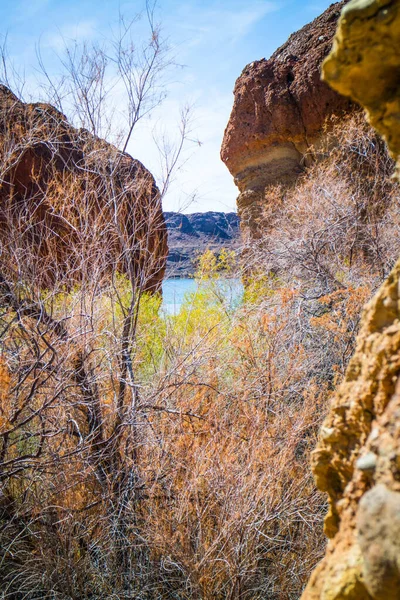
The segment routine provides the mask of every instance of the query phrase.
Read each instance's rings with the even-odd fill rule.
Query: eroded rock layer
[[[29,271],[30,280],[37,281],[46,286],[62,281],[66,284],[116,269],[127,273],[137,281],[144,290],[155,291],[161,287],[168,252],[166,227],[162,211],[160,195],[150,172],[138,161],[85,130],[72,128],[64,115],[48,104],[24,104],[6,86],[0,86],[0,230],[2,269],[15,270],[9,277],[18,276],[18,269]]]
[[[314,573],[303,595],[303,600],[394,600],[400,598],[400,260],[390,276],[364,310],[355,354],[350,363],[344,380],[331,402],[331,408],[322,429],[318,446],[313,455],[313,467],[318,487],[329,494],[329,512],[326,519],[326,533],[330,539],[325,557]],[[332,53],[326,61],[323,69],[324,77],[332,86],[365,106],[369,120],[385,138],[399,168],[400,137],[400,0],[352,0],[343,10]]]
[[[350,105],[348,100],[331,89],[320,77],[321,64],[331,48],[338,17],[345,2],[337,2],[329,7],[321,16],[292,35],[286,43],[273,54],[269,60],[263,59],[247,65],[235,85],[233,109],[225,133],[220,156],[234,177],[239,190],[238,209],[245,224],[251,216],[245,212],[256,212],[258,204],[263,201],[265,187],[271,184],[292,184],[302,171],[307,160],[305,156],[311,145],[317,145],[322,133],[324,124],[328,116],[348,110]]]

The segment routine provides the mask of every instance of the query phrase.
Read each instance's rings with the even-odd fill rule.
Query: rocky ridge
[[[236,213],[210,212],[187,214],[166,211],[164,215],[167,227],[169,252],[167,263],[167,276],[174,277],[193,277],[196,267],[196,258],[208,249],[217,252],[223,248],[235,250],[240,246],[239,218]]]

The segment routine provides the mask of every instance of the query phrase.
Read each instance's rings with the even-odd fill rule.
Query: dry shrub
[[[251,273],[249,288],[279,284],[295,290],[299,296],[299,321],[310,355],[319,353],[325,366],[323,380],[335,378],[333,367],[342,374],[352,353],[362,306],[390,271],[399,250],[399,185],[391,180],[394,164],[384,144],[366,122],[362,114],[357,112],[344,119],[332,120],[320,146],[312,151],[314,162],[304,173],[293,188],[284,190],[278,186],[265,189],[265,202],[260,221],[264,233],[261,240],[255,240],[246,252],[246,270]],[[318,326],[318,337],[311,330]]]
[[[135,381],[124,376],[124,321],[118,315],[131,296],[123,279],[115,289],[111,286],[98,295],[88,286],[53,297],[51,315],[44,301],[42,314],[48,325],[10,307],[2,317],[3,369],[7,392],[1,407],[2,473],[1,537],[3,550],[0,574],[4,598],[107,598],[114,594],[121,598],[296,598],[323,550],[321,517],[324,501],[315,490],[307,461],[323,411],[324,386],[311,381],[304,348],[293,335],[296,295],[286,288],[275,292],[268,300],[229,312],[211,280],[197,297],[187,303],[177,317],[164,319],[157,314],[158,299],[143,299],[130,364]],[[121,385],[126,391],[121,406]]]
[[[199,346],[190,336],[185,340],[186,352],[182,357],[182,340],[178,330],[173,363],[157,392],[157,413],[150,417],[153,445],[144,444],[141,464],[149,463],[147,476],[149,500],[143,507],[147,541],[158,569],[159,584],[154,584],[161,598],[167,581],[172,598],[297,598],[312,566],[318,561],[323,550],[321,516],[324,502],[314,487],[308,463],[309,451],[314,445],[318,424],[323,412],[324,385],[317,385],[309,378],[304,348],[293,339],[293,309],[295,298],[286,290],[280,290],[274,298],[252,308],[242,308],[233,316],[220,317],[215,336],[202,319],[196,326],[203,329],[203,343]],[[180,417],[172,417],[175,410]]]
[[[293,191],[268,190],[268,235],[255,253],[259,273],[248,286],[243,305],[231,311],[212,277],[206,277],[200,292],[186,301],[177,317],[162,317],[159,297],[146,297],[142,263],[138,270],[132,267],[136,248],[141,248],[150,265],[153,258],[139,224],[149,225],[146,214],[139,218],[126,246],[121,244],[113,258],[101,244],[103,239],[121,239],[117,221],[89,210],[97,195],[91,187],[85,197],[90,207],[81,213],[72,201],[81,182],[66,174],[62,183],[49,180],[48,191],[61,208],[63,192],[68,199],[68,223],[79,216],[84,238],[69,238],[69,254],[79,261],[53,270],[55,285],[45,289],[36,278],[37,255],[16,233],[3,240],[0,287],[0,332],[2,347],[0,366],[0,588],[3,599],[173,599],[297,599],[312,569],[323,553],[322,515],[325,501],[315,490],[308,463],[329,392],[339,380],[351,353],[362,304],[390,266],[397,230],[397,188],[386,181],[391,165],[384,149],[357,115],[334,129],[332,134],[340,143],[307,172]],[[95,178],[110,203],[115,199],[107,170]],[[100,237],[105,223],[112,238]],[[220,272],[211,257],[211,265],[211,274]],[[125,260],[127,277],[118,271]],[[10,219],[9,231],[20,231]]]
[[[399,224],[398,213],[399,186],[390,179],[394,166],[384,144],[366,122],[362,114],[356,113],[334,123],[332,131],[325,134],[323,147],[313,151],[317,159],[298,181],[294,188],[284,191],[278,187],[267,188],[265,192],[265,205],[263,219],[265,230],[259,253],[254,255],[255,266],[262,264],[265,271],[272,270],[287,279],[296,279],[296,283],[303,281],[308,289],[312,285],[323,293],[365,280],[374,287],[389,272],[396,256]]]

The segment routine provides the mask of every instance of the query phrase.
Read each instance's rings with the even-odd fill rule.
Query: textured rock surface
[[[0,233],[3,257],[7,251],[32,271],[30,276],[48,286],[56,279],[66,276],[71,280],[80,279],[83,263],[107,271],[117,262],[120,269],[134,274],[147,290],[159,290],[164,275],[167,251],[167,234],[158,191],[151,173],[138,161],[118,151],[115,147],[83,130],[74,129],[62,114],[53,107],[45,104],[24,104],[4,86],[0,86]],[[91,254],[85,263],[81,259],[85,251]]]
[[[345,379],[332,400],[331,408],[321,432],[319,444],[313,456],[313,467],[318,487],[328,493],[330,506],[326,522],[326,533],[330,539],[325,558],[313,573],[302,600],[394,600],[400,598],[400,260],[387,280],[365,309],[355,353],[349,365]],[[385,137],[394,156],[399,158],[400,122],[399,118],[400,88],[400,0],[352,0],[343,11],[332,54],[324,65],[324,78],[338,89],[366,106],[369,119]]]
[[[400,66],[400,25],[398,3],[392,0],[360,0],[350,2],[343,10],[340,28],[336,37],[332,53],[324,65],[324,76],[333,88],[342,94],[351,97],[366,108],[369,121],[386,140],[395,160],[400,158],[400,129],[399,125],[400,103],[400,82],[399,78]],[[363,44],[361,49],[360,39]]]
[[[264,201],[264,188],[270,184],[289,184],[295,181],[304,166],[306,152],[312,144],[318,144],[326,118],[335,113],[340,113],[349,109],[349,101],[335,92],[321,80],[320,71],[322,61],[330,51],[339,13],[345,2],[339,2],[332,5],[318,18],[291,36],[287,42],[273,54],[269,60],[264,59],[252,63],[246,67],[236,83],[234,91],[234,103],[230,119],[226,129],[220,156],[231,172],[240,191],[238,209],[244,223],[251,219],[252,213],[256,214],[260,202]]]

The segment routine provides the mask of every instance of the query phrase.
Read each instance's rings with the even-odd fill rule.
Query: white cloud
[[[211,8],[197,7],[187,4],[183,6],[180,14],[181,18],[175,22],[176,29],[185,31],[190,38],[185,42],[185,46],[189,48],[204,43],[210,40],[216,41],[220,44],[225,43],[235,43],[250,33],[252,27],[269,13],[279,10],[283,6],[275,1],[254,1],[247,3],[245,7],[240,8],[236,8],[232,5],[228,8]]]
[[[17,5],[15,12],[15,18],[16,22],[25,20],[31,18],[45,10],[48,6],[52,0],[21,0]]]
[[[305,9],[306,10],[314,13],[317,15],[322,14],[327,8],[329,4],[330,3],[324,2],[313,2],[315,3],[310,3],[306,4]]]
[[[236,207],[237,190],[233,183],[233,179],[220,159],[220,149],[224,129],[228,120],[231,106],[231,95],[221,95],[218,90],[212,89],[208,91],[208,102],[194,109],[193,139],[199,138],[201,145],[195,143],[191,144],[182,156],[183,161],[187,159],[180,170],[175,174],[175,178],[164,201],[164,210],[191,212],[212,210],[223,211],[234,211]],[[151,131],[157,121],[162,124],[162,128],[173,138],[177,131],[181,103],[178,91],[174,96],[169,98],[151,120],[144,121],[136,131],[128,150],[134,157],[142,161],[156,177],[159,172],[158,156],[151,138]],[[203,90],[198,90],[196,96],[203,97]],[[192,196],[195,200],[190,203]]]
[[[67,44],[72,41],[76,41],[77,42],[90,40],[94,38],[96,31],[96,24],[94,20],[83,21],[74,23],[66,24],[53,33],[48,33],[43,36],[41,40],[41,47],[54,50],[58,52],[64,49]]]
[[[263,2],[252,5],[251,2],[246,8],[241,11],[227,12],[221,15],[222,19],[219,23],[218,28],[221,28],[221,24],[223,24],[223,30],[227,31],[228,34],[234,43],[249,33],[254,25],[268,14],[279,9],[278,3],[274,2]]]

